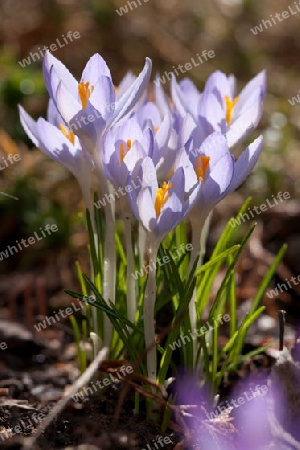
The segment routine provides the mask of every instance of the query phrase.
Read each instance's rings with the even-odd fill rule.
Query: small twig
[[[4,192],[0,191],[0,194],[2,194],[11,198],[15,199],[16,200],[20,200],[16,197],[11,195]]]
[[[106,356],[108,352],[108,348],[103,348],[98,354],[97,356],[87,369],[80,377],[72,386],[68,392],[66,396],[61,399],[50,412],[46,418],[39,427],[35,436],[26,440],[21,450],[25,450],[32,449],[33,445],[50,424],[56,416],[58,416],[64,408],[72,396],[86,384],[92,378],[94,374],[97,370],[99,366]]]

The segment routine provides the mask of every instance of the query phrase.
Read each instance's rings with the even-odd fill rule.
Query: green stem
[[[115,208],[114,201],[108,204],[105,200],[104,204],[105,222],[104,258],[103,256],[103,274],[102,295],[107,304],[110,300],[115,305],[116,267],[116,256],[115,233]],[[96,169],[100,186],[102,196],[106,196],[106,199],[110,198],[109,195],[113,196],[112,191],[112,186],[105,176],[101,160],[100,157],[96,159]],[[112,331],[112,325],[108,317],[105,314],[104,321],[104,330],[103,334],[104,336],[103,345],[109,347],[110,346]]]
[[[138,242],[139,258],[140,266],[143,266],[144,262],[145,251],[146,247],[147,235],[145,230],[141,224],[142,223],[139,223],[138,236]]]
[[[126,282],[127,292],[127,317],[131,322],[135,323],[135,317],[137,308],[136,293],[136,282],[132,274],[134,274],[134,256],[132,244],[132,229],[131,224],[132,214],[130,208],[128,207],[127,200],[122,200],[122,213],[125,229],[125,242],[126,246],[127,266]]]
[[[94,211],[92,207],[92,205],[90,193],[90,183],[88,182],[85,184],[87,185],[81,184],[81,188],[86,208],[89,210],[91,222],[93,230],[94,235],[94,239],[96,251],[98,251],[98,236],[97,229],[95,221]],[[97,334],[99,334],[98,317],[98,312],[96,308],[92,308],[92,325],[93,331]],[[92,256],[90,256],[90,262],[91,278],[94,280],[95,277],[93,259],[92,261]]]
[[[212,216],[212,211],[208,216],[204,216],[195,209],[190,215],[190,221],[192,229],[192,248],[188,271],[190,272],[196,259],[199,254],[199,261],[198,259],[197,269],[199,269],[202,265],[206,249],[207,236],[208,234],[211,216]],[[196,302],[196,298],[197,292],[195,287],[189,306],[189,313],[191,329],[197,328],[197,317]],[[193,341],[193,367],[196,363],[197,347],[197,341]]]
[[[149,246],[149,263],[150,269],[149,273],[146,287],[145,291],[144,304],[144,324],[145,338],[146,348],[150,347],[155,341],[155,335],[154,312],[156,297],[156,265],[157,255],[159,243],[155,241],[150,239]],[[157,356],[156,355],[156,346],[154,346],[147,352],[147,370],[148,376],[151,380],[156,381]]]

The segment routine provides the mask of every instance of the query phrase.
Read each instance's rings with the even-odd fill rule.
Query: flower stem
[[[146,348],[148,348],[152,345],[152,346],[147,353],[147,370],[148,376],[151,380],[156,381],[157,358],[156,353],[156,346],[152,344],[155,343],[155,333],[154,312],[156,297],[156,264],[157,254],[159,245],[155,240],[150,240],[149,247],[149,263],[150,269],[146,286],[144,300],[144,324],[145,338]]]
[[[126,282],[127,292],[127,317],[133,324],[135,320],[136,311],[137,307],[136,294],[136,283],[134,278],[132,275],[134,272],[134,256],[132,244],[132,237],[131,233],[132,229],[131,224],[132,214],[130,210],[127,206],[127,200],[123,201],[122,198],[122,214],[124,222],[125,230],[125,242],[126,246],[127,266]]]
[[[93,230],[95,246],[97,254],[98,256],[98,233],[95,221],[94,211],[92,207],[90,192],[90,181],[86,179],[86,184],[81,183],[81,188],[85,205],[89,212],[92,226]],[[92,328],[95,333],[99,335],[98,312],[96,308],[92,308]],[[94,281],[95,273],[94,268],[94,264],[91,255],[90,258],[91,276]]]
[[[207,237],[209,229],[210,221],[212,213],[211,213],[206,217],[204,217],[196,211],[192,211],[190,217],[190,221],[192,229],[192,249],[189,266],[189,274],[192,269],[194,262],[199,254],[199,258],[197,268],[201,267],[206,250],[206,245]],[[196,299],[196,290],[195,288],[189,305],[189,313],[191,329],[197,328],[197,322]],[[193,340],[193,367],[196,363],[196,356],[197,352],[196,345],[196,341]]]
[[[104,202],[105,224],[104,255],[103,260],[103,273],[102,296],[108,305],[109,300],[115,305],[116,267],[116,256],[115,233],[115,207],[114,202],[110,203]],[[111,196],[112,186],[105,176],[101,160],[99,157],[96,161],[96,169],[100,186],[102,196],[104,196],[108,199],[110,194]],[[110,345],[112,333],[112,325],[107,315],[105,315],[104,318],[103,345],[110,348]]]
[[[108,303],[109,299],[114,305],[115,303],[116,270],[116,256],[115,233],[115,212],[114,203],[105,205],[105,231],[104,254],[103,283],[102,293],[104,300]],[[106,314],[104,320],[104,345],[110,348],[110,344],[112,332],[112,325]],[[111,189],[108,185],[108,195]]]

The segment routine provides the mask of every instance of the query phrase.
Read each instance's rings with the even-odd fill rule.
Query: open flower
[[[152,64],[148,57],[142,71],[129,88],[129,78],[125,80],[122,86],[123,95],[119,98],[116,94],[109,69],[101,56],[96,54],[90,58],[82,74],[81,81],[78,83],[63,64],[58,60],[49,52],[47,52],[44,59],[44,75],[47,88],[49,93],[61,115],[72,131],[76,134],[84,141],[87,148],[93,154],[97,141],[102,135],[105,129],[110,125],[112,126],[129,113],[141,96],[147,85],[150,77]]]
[[[199,204],[199,209],[207,214],[218,201],[222,199],[224,194],[228,189],[233,178],[234,172],[234,162],[227,145],[225,137],[220,133],[215,132],[205,139],[200,148],[194,148],[192,140],[179,153],[175,163],[175,169],[178,167],[183,167],[186,175],[185,180],[186,180],[185,191],[188,192],[194,188],[195,183],[200,182],[203,184],[197,204]]]
[[[103,154],[102,158],[104,170],[106,175],[115,187],[125,187],[127,182],[128,172],[134,168],[134,164],[140,159],[153,154],[154,141],[153,134],[150,129],[143,131],[135,117],[131,117],[125,121],[118,127],[110,128],[104,136],[103,145]]]
[[[195,108],[195,101],[188,101],[195,89],[186,82],[183,86],[177,83],[175,77],[172,77],[171,84],[172,97],[177,109],[183,120],[187,112],[192,115],[195,123],[194,130],[194,137],[197,141],[197,145],[201,145],[201,142],[214,131],[220,132],[226,136],[229,149],[248,138],[257,125],[262,115],[263,102],[266,91],[266,79],[264,71],[260,73],[248,83],[237,97],[235,93],[235,78],[232,76],[227,77],[224,73],[217,71],[210,76],[202,93],[199,97],[197,112]]]
[[[199,195],[201,187],[201,183],[196,183],[194,189],[191,189],[189,194],[185,196],[185,176],[184,169],[180,167],[176,170],[169,181],[165,181],[159,186],[156,172],[154,164],[150,157],[147,157],[142,160],[138,161],[134,169],[128,176],[127,185],[134,184],[137,188],[128,193],[129,200],[133,213],[142,224],[146,231],[151,235],[153,240],[161,241],[165,235],[180,223],[193,207]]]
[[[181,150],[176,160],[175,167],[183,167],[186,174],[186,182],[185,189],[188,193],[194,186],[196,181],[202,180],[203,186],[199,195],[196,208],[204,219],[217,203],[240,186],[245,180],[252,170],[255,165],[262,150],[263,139],[262,135],[247,147],[236,161],[230,153],[225,136],[218,132],[214,132],[208,137],[207,137],[199,148],[195,147],[192,139],[187,143],[186,148]]]
[[[138,108],[135,115],[139,123],[143,129],[151,129],[153,136],[153,149],[151,154],[149,153],[155,165],[159,180],[163,180],[167,175],[173,164],[179,147],[179,140],[178,135],[173,125],[173,118],[171,112],[167,112],[163,117],[158,107],[152,102],[146,102]]]
[[[21,106],[19,106],[20,118],[23,127],[28,136],[36,146],[40,148],[44,154],[60,163],[73,173],[81,187],[86,205],[90,208],[90,177],[91,169],[94,165],[91,157],[80,140],[67,126],[64,122],[60,123],[59,127],[49,122],[42,118],[39,118],[36,123]],[[49,115],[54,122],[59,121],[59,115],[55,113],[55,107],[49,106]]]

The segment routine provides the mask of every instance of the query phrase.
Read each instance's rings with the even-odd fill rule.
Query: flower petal
[[[25,131],[29,137],[36,147],[39,147],[39,135],[36,122],[35,122],[32,118],[24,109],[21,105],[18,105],[19,108],[20,118],[21,123]]]
[[[138,101],[146,88],[150,78],[152,66],[152,61],[148,58],[146,58],[146,62],[144,67],[142,71],[136,79],[131,87],[121,98],[117,103],[115,112],[113,120],[111,125],[113,125],[128,113],[129,113]]]
[[[86,65],[82,74],[82,76],[81,81],[90,83],[90,85],[95,86],[101,76],[103,76],[108,77],[111,81],[111,74],[109,69],[104,59],[97,53],[96,52],[89,60]]]
[[[263,142],[263,138],[264,137],[260,136],[252,143],[247,147],[238,159],[235,164],[234,169],[234,175],[226,195],[238,188],[245,180],[255,165],[262,150]]]
[[[43,61],[43,69],[44,77],[47,89],[51,98],[55,101],[56,95],[56,90],[53,85],[53,81],[50,79],[55,75],[50,75],[52,66],[59,84],[62,80],[67,87],[70,93],[75,99],[78,94],[78,84],[76,80],[70,72],[61,61],[56,58],[47,50]]]

